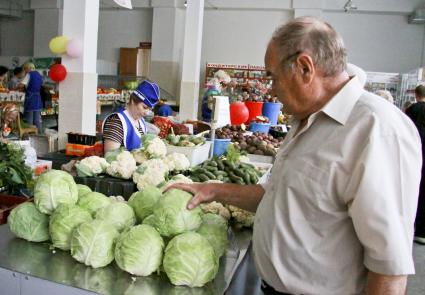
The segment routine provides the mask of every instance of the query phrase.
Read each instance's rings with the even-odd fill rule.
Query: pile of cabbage
[[[108,265],[115,260],[119,268],[135,276],[147,276],[162,271],[166,273],[172,284],[182,286],[201,287],[214,279],[218,271],[220,257],[225,254],[228,244],[227,234],[228,228],[227,220],[217,214],[205,213],[199,207],[189,211],[186,207],[192,195],[184,191],[173,189],[165,193],[155,186],[150,186],[141,191],[134,193],[127,202],[119,198],[108,197],[100,193],[91,191],[87,186],[76,184],[72,176],[62,171],[52,170],[41,175],[37,181],[35,188],[34,203],[26,202],[13,209],[8,219],[9,228],[17,237],[34,242],[45,242],[50,241],[53,247],[70,252],[72,258],[85,265],[95,268],[100,268]]]

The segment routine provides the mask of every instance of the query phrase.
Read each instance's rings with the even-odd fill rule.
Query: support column
[[[180,119],[184,120],[189,119],[197,119],[198,115],[199,83],[202,40],[203,27],[204,0],[188,0],[187,2],[184,43],[182,66],[182,77],[180,93]]]
[[[96,131],[96,123],[97,75],[96,71],[97,49],[99,6],[99,0],[64,0],[63,19],[63,35],[73,39],[79,39],[83,44],[83,55],[77,58],[71,58],[65,55],[62,58],[62,64],[67,68],[68,74],[65,80],[59,84],[59,144],[60,148],[64,148],[66,141],[66,132],[78,132],[91,135],[95,135]]]

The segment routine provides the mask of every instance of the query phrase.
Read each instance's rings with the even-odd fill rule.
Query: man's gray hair
[[[291,66],[299,53],[305,53],[311,56],[316,66],[323,71],[326,76],[333,76],[345,70],[346,66],[346,52],[342,38],[339,35],[329,24],[314,17],[300,17],[294,19],[282,26],[276,29],[271,40],[276,46],[281,63],[285,66]]]

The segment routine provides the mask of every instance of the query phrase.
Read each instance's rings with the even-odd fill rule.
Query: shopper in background
[[[425,85],[420,85],[415,88],[416,103],[412,104],[406,111],[406,115],[410,117],[416,126],[420,135],[422,143],[422,157],[425,157]],[[422,167],[422,176],[420,186],[418,206],[416,215],[415,224],[415,234],[414,241],[420,244],[425,245],[425,164]]]
[[[22,67],[16,67],[13,72],[13,76],[10,80],[8,84],[9,90],[16,90],[20,87],[18,87],[22,80],[25,76],[26,73]]]
[[[350,78],[346,71],[346,52],[342,39],[329,24],[311,17],[301,17],[293,20],[276,30],[268,46],[265,58],[266,69],[273,80],[273,91],[293,118],[292,127],[279,150],[268,182],[264,185],[210,184],[175,184],[168,188],[180,188],[195,194],[188,205],[189,209],[203,202],[218,201],[256,212],[253,234],[253,254],[257,270],[263,281],[264,294],[323,294],[330,295],[353,294],[367,294],[382,295],[405,294],[407,275],[415,272],[412,253],[414,219],[416,210],[421,168],[420,138],[414,125],[399,109],[375,95],[364,90],[357,77]]]
[[[376,94],[379,96],[383,98],[393,104],[394,104],[394,99],[391,93],[387,90],[378,90],[377,89]]]
[[[166,117],[171,116],[173,115],[173,111],[171,107],[171,106],[166,103],[166,100],[161,99],[156,107],[154,111],[158,116]]]
[[[7,78],[8,68],[3,66],[0,66],[0,89],[6,89],[7,87]]]
[[[149,133],[147,126],[147,124],[143,118],[158,102],[160,97],[160,92],[157,84],[147,81],[143,81],[131,95],[129,103],[126,107],[110,115],[104,120],[103,129],[104,151],[105,153],[123,146],[130,151],[139,148],[142,144],[140,135]]]
[[[214,104],[214,100],[213,96],[220,96],[227,86],[231,81],[230,76],[223,70],[218,70],[214,75],[214,77],[210,83],[212,83],[208,87],[202,99],[202,105],[201,109],[202,113],[202,120],[206,122],[210,122],[212,118],[212,111]]]
[[[42,102],[41,95],[40,91],[43,84],[43,78],[41,74],[36,70],[34,64],[30,63],[26,63],[23,67],[26,75],[20,83],[18,87],[25,87],[24,113],[24,118],[27,123],[36,126],[40,135],[42,132],[42,125],[41,116]]]

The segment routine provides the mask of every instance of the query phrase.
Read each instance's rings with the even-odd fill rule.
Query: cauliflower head
[[[178,170],[176,171],[186,170],[190,168],[190,163],[188,159],[184,154],[178,153],[171,153],[165,157],[165,161],[168,165],[170,170]]]
[[[123,151],[116,157],[116,161],[113,161],[110,165],[106,170],[107,173],[112,176],[125,179],[130,179],[132,176],[137,167],[135,159],[133,157],[130,152],[126,151]]]
[[[138,175],[137,178],[137,187],[139,191],[141,191],[150,186],[157,186],[166,181],[164,175],[157,175],[150,173],[145,173],[140,175]]]
[[[149,156],[151,158],[158,158],[166,156],[167,150],[165,143],[158,137],[156,137],[147,142],[146,147],[144,147],[145,151]]]
[[[237,224],[243,227],[252,227],[254,222],[255,216],[255,214],[250,212],[231,205],[228,206],[228,207],[231,213],[231,217],[235,220]]]
[[[134,158],[137,163],[137,164],[141,164],[147,161],[149,158],[147,154],[143,148],[139,148],[139,149],[134,150],[131,152]]]
[[[231,215],[230,211],[220,203],[215,201],[212,202],[204,204],[201,204],[201,209],[202,209],[204,213],[211,213],[219,215],[225,219],[228,220],[230,219]]]
[[[81,160],[76,166],[77,170],[78,176],[82,177],[91,176],[95,176],[99,174],[104,173],[107,168],[108,168],[110,164],[103,158],[96,156],[91,156]]]

